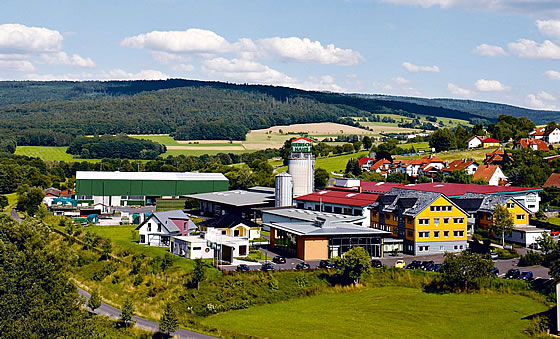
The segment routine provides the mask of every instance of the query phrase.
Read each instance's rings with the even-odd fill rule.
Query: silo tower
[[[283,172],[275,176],[275,207],[282,207],[293,206],[293,183],[292,176],[285,172]]]
[[[293,182],[293,193],[294,197],[305,195],[313,192],[314,188],[314,171],[315,159],[312,153],[312,140],[303,137],[294,139],[291,144],[291,153],[288,162],[288,173],[292,176]]]

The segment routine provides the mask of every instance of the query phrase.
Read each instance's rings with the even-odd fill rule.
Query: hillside
[[[352,119],[340,120],[345,117],[365,117],[379,113],[408,114],[420,114],[451,118],[478,120],[479,116],[451,109],[419,105],[414,103],[366,99],[333,93],[306,91],[282,87],[255,85],[238,85],[226,83],[173,79],[164,81],[54,82],[0,82],[0,119],[5,133],[33,129],[46,130],[74,135],[86,134],[123,133],[148,134],[168,133],[179,139],[205,139],[242,140],[249,129],[260,129],[278,125],[315,122],[339,122],[352,124]]]
[[[545,124],[553,120],[560,120],[560,111],[550,111],[529,109],[505,104],[468,100],[440,98],[431,99],[425,98],[407,97],[380,95],[373,95],[355,94],[354,96],[367,99],[376,100],[382,100],[401,103],[405,102],[415,104],[426,106],[439,107],[467,112],[476,115],[491,119],[495,119],[500,115],[510,115],[516,117],[520,117],[525,116],[537,124]]]

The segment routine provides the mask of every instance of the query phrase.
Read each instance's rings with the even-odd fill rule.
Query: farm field
[[[400,287],[382,287],[378,288],[365,288],[359,291],[334,294],[327,294],[229,312],[209,317],[203,322],[207,325],[230,330],[244,335],[273,338],[288,338],[297,337],[304,333],[307,338],[340,338],[361,337],[400,338],[420,337],[431,338],[520,338],[525,337],[523,332],[529,325],[528,317],[547,310],[544,304],[524,296],[503,294],[427,294],[418,289]],[[276,327],[273,323],[280,320],[283,325]]]
[[[97,162],[101,159],[86,159],[74,158],[74,156],[70,154],[66,153],[67,147],[44,146],[17,146],[15,154],[20,155],[32,157],[37,157],[43,160],[48,161],[65,161],[69,162],[76,161],[84,161]]]
[[[380,116],[381,118],[385,117],[394,119],[396,121],[395,123],[375,122],[360,122],[361,125],[372,127],[376,126],[393,127],[398,127],[398,123],[404,122],[405,123],[412,122],[413,118],[398,115],[394,114],[375,114]],[[437,120],[438,123],[443,123],[443,127],[455,128],[459,125],[470,126],[472,125],[466,120],[459,119],[438,117]],[[426,121],[426,115],[418,115],[422,122]],[[358,119],[357,117],[353,119]]]

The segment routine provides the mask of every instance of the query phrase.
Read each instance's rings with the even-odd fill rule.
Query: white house
[[[250,241],[261,237],[261,226],[249,220],[244,219],[239,216],[231,214],[226,214],[216,218],[203,221],[204,222],[199,223],[199,227],[201,231],[206,231],[210,228],[218,230],[221,234],[237,238],[246,238]]]
[[[560,129],[556,127],[547,129],[546,127],[535,128],[529,135],[529,138],[537,139],[541,139],[549,144],[556,144],[560,143]]]
[[[477,136],[471,136],[467,141],[467,148],[471,149],[474,148],[482,147],[482,141],[484,138],[485,137]]]
[[[219,235],[211,241],[203,235],[199,236],[175,236],[171,238],[171,243],[170,247],[171,253],[189,259],[199,259],[218,258],[224,261],[232,262],[234,258],[239,257],[243,258],[248,256],[249,248],[249,240],[246,238],[236,238],[223,235]]]
[[[490,185],[494,186],[503,185],[507,182],[507,178],[504,174],[500,167],[496,165],[483,165],[479,166],[473,176],[473,180],[480,179],[486,181]]]
[[[139,244],[144,244],[150,246],[154,246],[165,247],[170,245],[170,238],[174,236],[188,235],[198,228],[183,211],[179,210],[172,210],[174,211],[155,212],[144,220],[136,229],[139,231]]]
[[[441,169],[443,175],[450,175],[452,171],[460,170],[464,170],[470,175],[474,175],[479,166],[479,164],[473,160],[459,159],[461,160],[455,160],[450,163],[446,166]]]

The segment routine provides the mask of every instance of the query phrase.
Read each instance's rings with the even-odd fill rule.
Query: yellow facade
[[[441,241],[467,241],[467,215],[462,211],[443,197],[441,196],[429,206],[417,215],[414,221],[415,231],[410,238],[408,235],[408,223],[407,226],[407,240],[412,240],[416,242]]]
[[[529,213],[524,209],[516,202],[510,199],[505,205],[512,216],[513,220],[514,226],[523,226],[528,225],[529,221]],[[488,229],[492,225],[493,219],[493,215],[490,213],[481,213],[478,217],[478,222],[480,227],[484,229]]]

